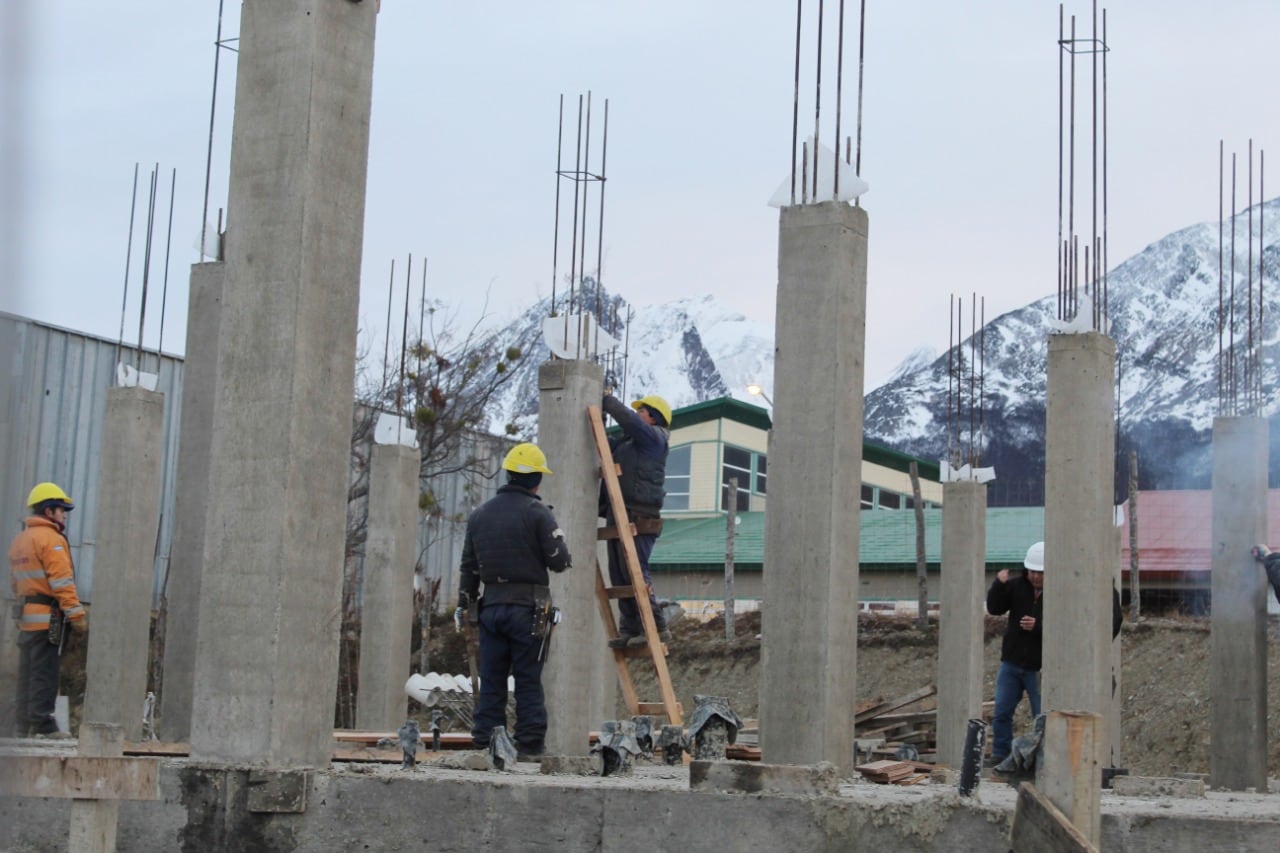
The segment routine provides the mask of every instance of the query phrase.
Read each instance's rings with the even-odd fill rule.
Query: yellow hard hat
[[[34,486],[29,495],[27,502],[28,509],[47,502],[53,502],[65,509],[69,510],[74,509],[74,504],[70,497],[59,487],[55,484],[50,482],[43,482]]]
[[[630,404],[633,409],[638,410],[642,407],[648,407],[654,409],[662,415],[666,426],[670,427],[672,420],[672,411],[670,406],[665,399],[657,395],[648,395]]]
[[[502,464],[502,469],[517,473],[553,473],[546,465],[546,457],[539,447],[532,443],[521,443],[512,448],[505,457]]]

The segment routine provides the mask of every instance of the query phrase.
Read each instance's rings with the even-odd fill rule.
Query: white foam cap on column
[[[412,448],[417,446],[416,432],[408,423],[407,419],[388,412],[380,412],[375,426],[374,437],[375,443],[381,445],[401,445]]]
[[[940,460],[940,482],[949,482],[974,481],[980,483],[986,483],[995,479],[994,467],[973,467],[967,464],[955,469],[945,460]]]
[[[818,177],[816,193],[813,186],[813,162],[814,140],[812,136],[805,141],[808,147],[808,192],[801,187],[802,165],[797,154],[794,204],[815,203],[833,200],[852,201],[869,191],[869,184],[855,173],[854,165],[847,163],[824,145],[818,143]],[[792,179],[788,174],[768,201],[768,206],[780,208],[792,205]],[[839,195],[835,195],[835,176],[839,169]]]
[[[158,385],[158,375],[140,371],[122,362],[117,365],[116,374],[117,387],[141,387],[150,391],[155,391]]]
[[[599,327],[595,317],[589,313],[579,313],[545,318],[542,323],[543,337],[552,353],[561,359],[575,360],[587,358],[612,351],[619,345],[619,340]]]

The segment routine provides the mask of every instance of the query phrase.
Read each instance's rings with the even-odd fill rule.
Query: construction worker
[[[1032,718],[1039,716],[1041,709],[1040,681],[1043,601],[1044,542],[1035,542],[1028,550],[1024,559],[1025,573],[1011,580],[1008,568],[1000,570],[987,593],[986,608],[989,614],[995,616],[1009,614],[1001,651],[1001,664],[997,674],[992,728],[993,734],[991,761],[993,765],[1004,761],[1011,749],[1013,736],[1013,716],[1025,692],[1030,704]]]
[[[1278,601],[1280,601],[1280,552],[1273,551],[1265,544],[1254,545],[1251,553],[1255,560],[1262,563],[1267,578]]]
[[[1012,749],[1014,715],[1025,691],[1033,720],[1041,714],[1040,674],[1042,659],[1043,615],[1044,541],[1031,544],[1024,558],[1024,574],[1011,580],[1008,569],[1002,569],[987,592],[986,611],[993,617],[1009,613],[1001,651],[1001,664],[997,675],[993,715],[991,760],[992,766],[1002,764]],[[1113,639],[1120,631],[1122,616],[1119,595],[1113,584]]]
[[[634,544],[660,639],[669,643],[671,635],[654,593],[649,564],[651,553],[663,526],[660,514],[665,496],[665,470],[669,447],[669,433],[672,411],[666,400],[657,395],[649,395],[633,402],[629,408],[612,395],[604,395],[602,410],[612,416],[622,429],[621,436],[610,436],[609,443],[613,460],[621,470],[619,484],[628,519],[635,527]],[[608,641],[611,648],[640,647],[646,644],[639,607],[634,598],[619,599],[619,636]],[[627,586],[633,583],[625,562],[621,539],[608,540],[608,560],[611,583],[616,586]],[[602,501],[602,513],[610,525],[617,525],[608,501]]]
[[[475,510],[468,520],[461,563],[460,599],[455,619],[468,618],[473,606],[478,611],[472,621],[479,624],[480,666],[480,691],[473,718],[472,738],[475,745],[487,749],[493,729],[506,724],[508,676],[514,677],[516,710],[515,739],[519,757],[535,758],[543,754],[547,715],[541,679],[543,661],[539,652],[547,625],[539,625],[534,612],[546,613],[549,603],[549,571],[562,572],[572,565],[564,535],[552,513],[537,494],[543,475],[552,473],[542,452],[535,444],[525,443],[514,446],[501,463],[508,479],[495,496]]]
[[[55,484],[44,481],[30,491],[27,504],[31,514],[8,551],[12,592],[20,607],[19,666],[16,690],[16,735],[67,739],[71,735],[58,729],[54,715],[59,676],[60,657],[66,624],[81,635],[88,630],[88,613],[78,597],[68,542],[64,535],[68,514],[75,507],[71,498]]]

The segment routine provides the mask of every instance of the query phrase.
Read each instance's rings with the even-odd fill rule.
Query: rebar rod
[[[558,241],[560,210],[560,192],[562,177],[563,113],[564,96],[562,92],[559,99],[559,114],[556,163],[554,223],[553,244],[553,261],[551,295],[551,315],[555,317],[556,305],[558,263]]]
[[[135,161],[135,168],[131,198],[131,202],[126,251],[126,257],[119,334],[114,356],[114,360],[118,363],[123,343],[123,336],[127,303],[128,287],[131,263],[131,255],[133,232],[135,220],[139,163]]]
[[[155,205],[157,192],[158,176],[158,162],[150,175],[147,231],[144,247],[144,254],[137,345],[135,352],[135,369],[141,372],[141,359],[143,340],[152,246],[154,233]]]
[[[174,206],[174,199],[176,187],[176,166],[172,170],[170,198],[162,289],[162,297],[159,336],[157,348],[157,374],[158,374],[163,351],[163,339],[167,300],[167,289],[170,261]]]
[[[602,324],[602,320],[607,317],[602,301],[603,226],[604,222],[607,152],[608,114],[609,102],[607,97],[604,102],[604,109],[601,151],[601,162],[599,178],[600,186],[600,199],[599,206],[596,277],[597,289],[596,306],[597,332]]]
[[[200,251],[201,261],[205,256],[205,245],[207,225],[207,217],[210,189],[211,176],[212,154],[216,112],[217,88],[219,73],[220,54],[222,47],[222,25],[224,0],[219,0],[217,25],[215,41],[215,57],[211,99],[209,130],[206,157],[206,165],[201,228]],[[215,259],[220,259],[220,255]]]
[[[793,107],[793,129],[791,167],[791,197],[790,202],[793,207],[796,202],[797,159],[798,137],[798,123],[800,72],[801,27],[802,17],[802,0],[797,0],[797,9]]]
[[[857,138],[855,175],[861,177],[862,139],[862,114],[863,92],[864,49],[865,27],[865,0],[861,0],[859,32],[859,57],[857,113],[856,124],[856,134]]]
[[[817,35],[817,50],[815,89],[815,126],[813,156],[813,200],[815,204],[819,202],[818,191],[820,121],[822,61],[822,48],[824,17],[824,0],[819,0]]]
[[[833,151],[835,155],[833,167],[833,200],[839,200],[840,146],[840,132],[842,112],[843,45],[844,39],[844,20],[845,0],[839,0],[838,23],[837,70],[836,103],[836,113]]]

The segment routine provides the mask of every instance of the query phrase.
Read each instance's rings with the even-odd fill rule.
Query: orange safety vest
[[[24,604],[18,626],[24,631],[41,631],[49,629],[52,610],[51,604],[26,601],[27,596],[39,596],[56,599],[66,618],[73,621],[84,617],[85,609],[78,596],[74,581],[74,571],[68,543],[60,526],[46,517],[32,516],[26,520],[24,529],[14,540],[8,552],[11,586],[15,598]]]

